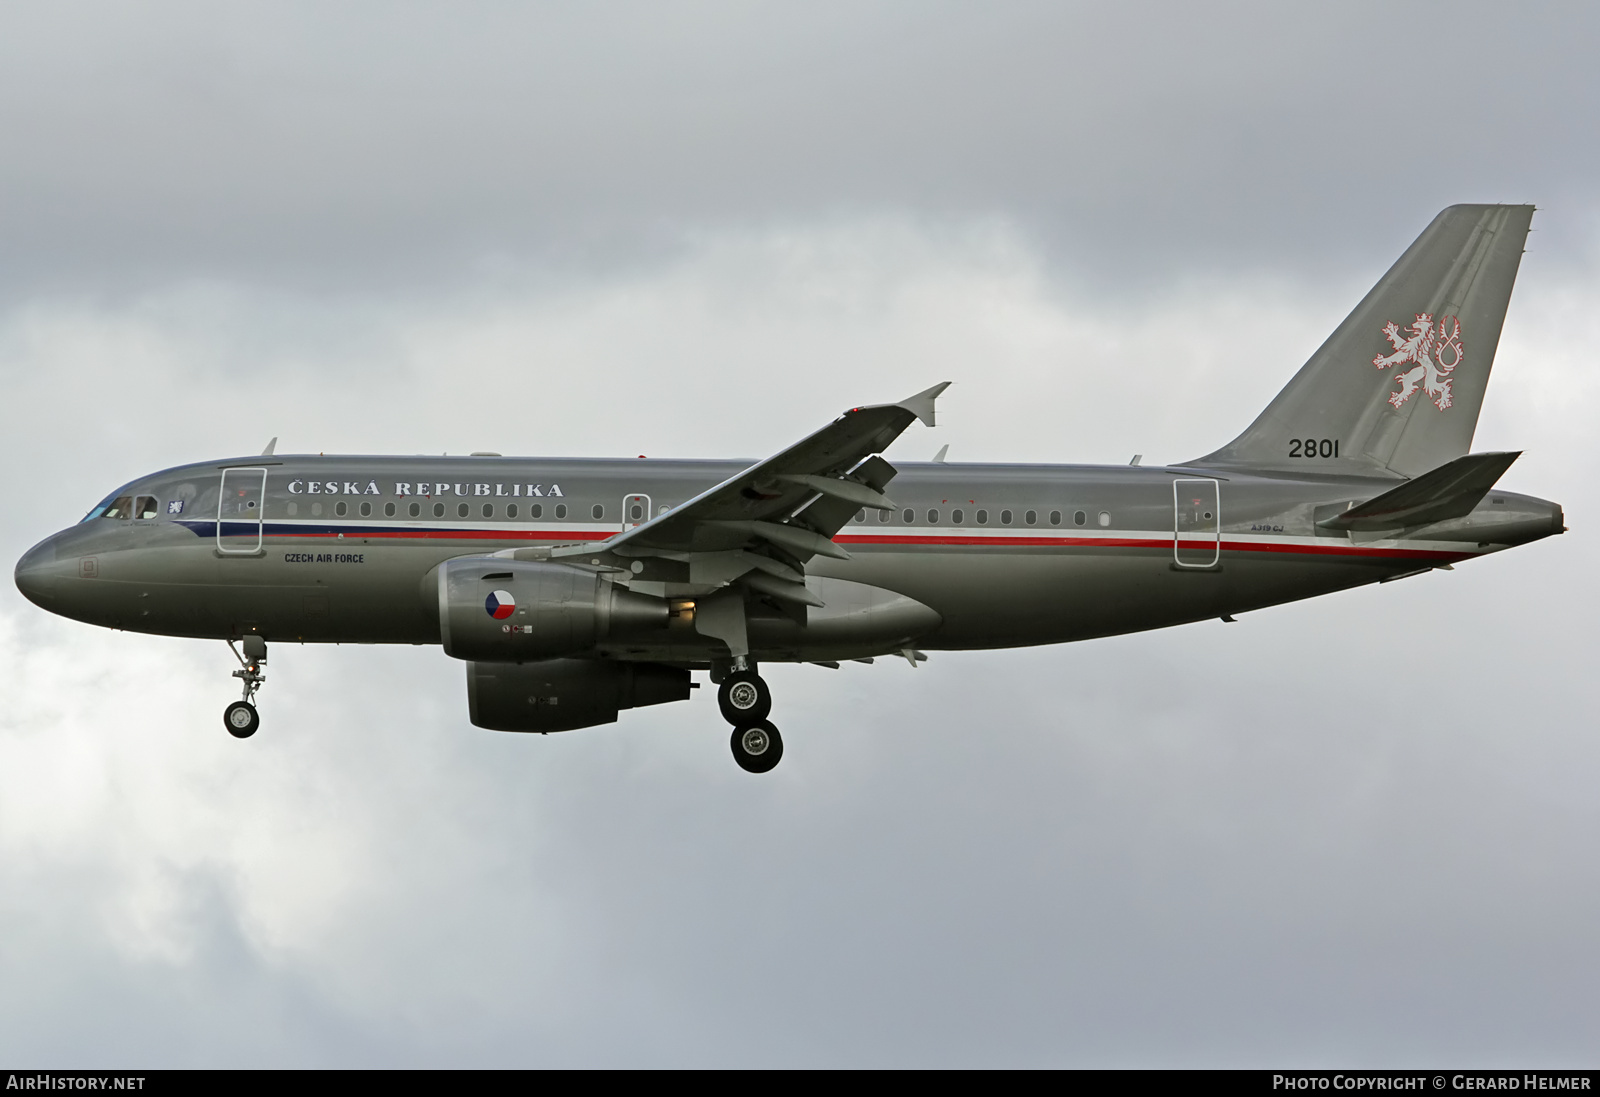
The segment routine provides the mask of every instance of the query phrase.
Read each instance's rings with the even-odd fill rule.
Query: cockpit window
[[[155,517],[158,512],[158,504],[156,498],[151,496],[139,496],[136,502],[134,510],[134,516],[139,519],[147,519]]]
[[[133,485],[125,485],[105,497],[85,515],[82,521],[86,522],[102,518],[112,518],[125,519],[132,516],[134,499],[132,494],[122,494]]]

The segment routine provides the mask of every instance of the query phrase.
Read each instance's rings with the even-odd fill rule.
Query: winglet
[[[278,436],[274,436],[265,447],[260,456],[270,456],[274,455],[275,447],[278,440]]]
[[[947,380],[903,400],[895,405],[911,412],[928,427],[935,427],[935,399],[952,384]]]

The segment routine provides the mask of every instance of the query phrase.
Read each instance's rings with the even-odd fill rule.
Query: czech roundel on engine
[[[512,594],[503,590],[495,590],[488,595],[485,603],[488,614],[495,620],[504,620],[508,618],[515,612],[516,604]]]

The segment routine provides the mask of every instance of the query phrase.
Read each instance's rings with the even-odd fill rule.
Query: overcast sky
[[[1176,461],[1215,449],[1245,425],[1442,206],[1466,200],[1539,204],[1475,448],[1527,450],[1503,483],[1565,504],[1572,533],[1452,571],[1165,632],[1025,652],[936,653],[925,666],[770,667],[787,756],[763,779],[736,769],[709,694],[565,736],[517,737],[469,726],[462,668],[435,648],[273,647],[258,736],[241,744],[219,727],[233,663],[224,645],[105,632],[55,618],[0,590],[0,1060],[31,1065],[1593,1065],[1600,1048],[1596,581],[1589,538],[1600,294],[1600,14],[1591,6],[915,4],[7,4],[0,13],[0,449],[11,505],[0,510],[5,560],[78,517],[110,488],[164,465],[258,451],[275,434],[283,451],[763,457],[859,402],[893,400],[948,378],[937,430],[913,426],[889,457],[1083,462]]]

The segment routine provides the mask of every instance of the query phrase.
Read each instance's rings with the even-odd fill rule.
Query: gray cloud
[[[1509,15],[1498,6],[1344,5],[1324,12],[1276,5],[1106,7],[1021,4],[979,9],[921,4],[767,6],[683,4],[598,9],[490,4],[440,7],[175,4],[137,12],[112,5],[9,7],[0,41],[0,116],[10,148],[0,183],[0,221],[13,293],[39,280],[116,288],[202,272],[341,288],[448,283],[503,255],[577,266],[625,264],[679,246],[685,226],[775,222],[910,209],[931,217],[1015,217],[1064,265],[1118,282],[1171,279],[1173,270],[1304,264],[1307,247],[1324,263],[1358,264],[1453,200],[1531,200],[1592,217],[1593,142],[1583,140],[1598,84],[1585,52],[1597,29],[1589,5],[1553,5]]]

